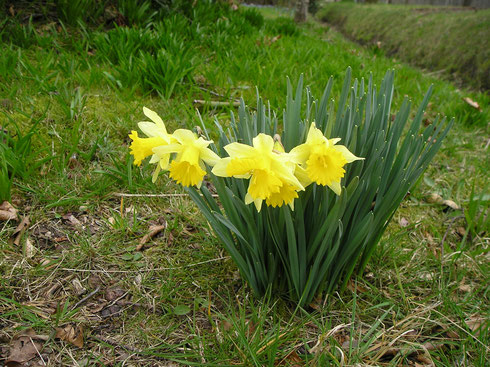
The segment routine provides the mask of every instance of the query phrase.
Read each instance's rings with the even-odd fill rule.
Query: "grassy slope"
[[[1,84],[2,92],[10,102],[0,118],[0,125],[13,129],[13,120],[24,130],[39,119],[39,134],[34,141],[40,157],[52,151],[59,157],[41,166],[31,177],[16,181],[14,199],[23,214],[30,214],[31,226],[20,248],[7,242],[15,227],[11,222],[0,226],[0,344],[5,355],[8,341],[19,328],[32,327],[40,334],[49,334],[54,327],[68,323],[83,326],[85,341],[84,349],[49,339],[44,358],[54,365],[84,361],[89,365],[122,365],[125,360],[137,365],[166,365],[167,358],[196,364],[241,365],[307,364],[314,365],[369,363],[406,364],[408,360],[445,366],[457,361],[483,366],[488,353],[487,328],[474,332],[471,320],[477,320],[488,311],[486,259],[488,240],[477,235],[463,245],[460,233],[465,222],[443,207],[422,200],[431,191],[466,207],[473,183],[481,191],[489,181],[485,172],[487,107],[480,114],[460,100],[467,95],[485,105],[487,96],[467,92],[347,41],[334,31],[311,23],[302,28],[298,36],[284,36],[272,43],[275,33],[260,31],[244,36],[218,52],[205,48],[205,60],[193,76],[204,88],[232,97],[243,95],[247,102],[254,104],[254,85],[279,113],[285,96],[285,75],[296,80],[301,72],[318,96],[331,74],[337,79],[333,95],[338,98],[341,77],[349,64],[358,78],[371,71],[378,82],[387,68],[396,68],[395,109],[405,94],[411,97],[416,105],[431,82],[437,87],[427,119],[438,113],[455,115],[468,123],[458,122],[422,181],[396,215],[363,277],[341,294],[317,300],[310,314],[295,311],[282,301],[256,299],[237,277],[236,268],[222,251],[195,207],[187,198],[178,196],[150,197],[146,194],[179,193],[179,188],[162,177],[157,185],[150,184],[150,168],[133,169],[127,155],[127,134],[143,117],[141,109],[145,105],[159,112],[171,129],[196,125],[193,98],[217,99],[194,83],[180,88],[171,100],[109,86],[103,72],[113,72],[112,65],[74,50],[63,34],[56,51],[43,49],[36,44],[25,48],[3,45],[2,60],[19,53],[21,57]],[[165,221],[168,226],[162,235],[154,239],[142,253],[135,249],[150,225]],[[228,111],[206,107],[201,110],[205,122],[212,126],[212,118],[228,119]],[[77,293],[76,280],[89,292],[99,290],[82,304],[73,308],[84,296]],[[73,108],[80,116],[76,119],[70,118],[70,102],[77,101],[76,88],[85,99]],[[144,195],[122,199],[113,192],[129,192]],[[32,256],[27,253],[28,241],[37,249]],[[115,178],[99,173],[110,169]],[[98,139],[94,155],[87,154]],[[69,212],[81,223],[70,221]]]
[[[490,89],[490,46],[489,42],[490,28],[490,10],[466,10],[451,8],[411,6],[381,5],[365,5],[361,6],[351,3],[331,3],[325,5],[318,15],[320,19],[338,26],[344,33],[358,41],[372,45],[380,42],[382,50],[389,54],[418,66],[439,72],[454,79],[462,81],[468,85],[486,90]]]

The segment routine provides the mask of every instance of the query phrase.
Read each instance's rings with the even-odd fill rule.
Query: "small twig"
[[[290,332],[285,332],[281,334],[278,337],[271,340],[259,349],[256,353],[258,355],[260,354],[270,346],[289,333]]]
[[[36,351],[42,362],[44,366],[48,366],[47,365],[45,361],[39,351],[37,347],[33,341],[33,340],[29,335],[29,338]]]
[[[137,194],[117,193],[112,194],[119,197],[186,197],[190,195],[183,193],[158,194]],[[215,194],[210,195],[215,198],[219,195]]]
[[[193,102],[194,104],[203,105],[209,105],[213,107],[226,107],[231,105],[235,107],[236,107],[240,106],[240,102],[234,101],[227,102],[223,101],[212,101],[198,100],[194,100]]]
[[[205,88],[201,86],[199,86],[199,90],[200,89],[211,94],[212,95],[217,96],[215,97],[227,98],[236,102],[239,102],[239,99],[230,97],[226,97],[226,96],[213,91],[209,89]]]
[[[100,286],[98,286],[95,290],[91,292],[79,301],[73,306],[72,310],[75,309],[84,303],[89,299],[99,292],[100,290]]]
[[[175,270],[185,268],[192,267],[208,263],[222,260],[230,258],[230,256],[224,256],[222,257],[208,260],[196,263],[185,265],[174,267],[164,267],[149,269],[127,270],[110,270],[90,269],[86,269],[64,268],[58,268],[64,271],[81,272],[104,273],[134,273],[145,272],[156,271],[171,270]]]

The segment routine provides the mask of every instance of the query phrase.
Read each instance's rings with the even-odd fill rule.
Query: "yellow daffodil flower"
[[[205,163],[212,166],[221,158],[207,147],[212,141],[205,140],[201,137],[198,138],[192,131],[184,129],[178,129],[171,135],[175,142],[153,148],[153,153],[161,159],[166,159],[166,157],[173,153],[177,154],[169,165],[170,177],[184,186],[196,186],[199,188],[206,173]]]
[[[271,136],[264,134],[260,134],[253,139],[253,146],[243,144],[235,142],[223,147],[230,156],[220,160],[213,168],[212,173],[218,176],[225,177],[250,178],[248,190],[244,200],[246,204],[254,203],[259,212],[263,201],[266,200],[266,204],[274,207],[287,204],[293,207],[294,199],[298,197],[297,190],[305,190],[299,181],[294,175],[294,164],[284,150],[280,144],[275,143]]]
[[[152,156],[150,163],[158,163],[153,175],[153,181],[154,183],[161,169],[168,169],[170,154],[163,156],[156,156],[153,151],[153,148],[160,146],[167,145],[175,141],[175,140],[167,131],[162,119],[158,115],[157,113],[143,106],[143,113],[153,122],[144,121],[137,123],[140,130],[149,138],[143,138],[139,137],[137,131],[132,131],[129,137],[131,138],[132,142],[130,146],[130,152],[134,158],[134,164],[138,166],[141,165],[143,159]]]
[[[300,165],[295,172],[300,181],[304,184],[308,184],[308,181],[329,187],[338,195],[340,195],[341,189],[340,182],[345,173],[344,165],[350,163],[356,160],[365,159],[354,156],[344,145],[336,145],[340,140],[339,138],[327,139],[320,130],[315,127],[314,121],[309,130],[306,142],[292,149],[290,153],[294,162]]]

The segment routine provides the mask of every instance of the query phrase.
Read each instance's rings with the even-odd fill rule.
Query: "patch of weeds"
[[[467,225],[466,231],[473,236],[484,236],[489,230],[489,214],[490,192],[490,184],[475,192],[475,183],[473,185],[466,210],[463,210]]]
[[[65,23],[74,26],[78,24],[78,22],[85,22],[91,17],[95,19],[103,12],[104,8],[103,3],[99,1],[95,0],[56,0],[56,10],[57,10],[59,19]]]
[[[79,119],[85,107],[86,103],[87,96],[83,94],[83,90],[79,87],[73,88],[72,86],[68,86],[64,85],[58,92],[55,96],[61,108],[64,115],[64,122],[73,122]],[[76,146],[80,139],[76,137],[80,126],[74,126],[71,133],[72,137],[72,145]]]
[[[43,54],[35,54],[39,58],[32,60],[24,53],[22,58],[19,58],[18,62],[20,67],[18,74],[21,79],[33,81],[35,86],[39,91],[46,92],[53,92],[56,88],[56,80],[58,73],[54,68],[56,61],[56,53],[51,50]]]
[[[183,42],[177,54],[165,49],[161,49],[154,55],[147,53],[140,53],[138,69],[141,74],[141,84],[145,90],[154,90],[165,99],[169,99],[174,93],[177,87],[182,85],[185,82],[191,80],[192,71],[198,66],[195,61],[194,50],[190,47],[185,47]]]
[[[7,156],[4,146],[1,142],[0,144],[0,202],[6,201],[10,201],[11,197],[12,177],[9,171]]]
[[[32,16],[25,25],[16,19],[7,17],[4,21],[1,28],[0,35],[2,43],[13,45],[23,48],[28,48],[33,45],[36,44],[38,37],[37,33],[32,21]]]
[[[130,192],[134,192],[138,188],[154,188],[154,187],[151,181],[151,173],[148,177],[147,173],[150,169],[149,164],[143,165],[141,169],[133,165],[133,158],[127,151],[126,154],[121,157],[110,156],[111,161],[112,164],[107,166],[102,170],[97,170],[93,173],[101,174],[111,178],[122,187],[127,188]]]
[[[10,193],[12,186],[12,181],[14,177],[24,180],[28,180],[33,176],[40,166],[52,158],[51,155],[42,159],[42,148],[34,152],[32,148],[32,139],[36,134],[37,126],[42,120],[44,116],[34,120],[34,122],[28,131],[24,133],[15,120],[8,115],[6,115],[10,123],[6,126],[0,128],[0,155],[2,158],[0,169],[0,179],[2,183],[1,195],[5,201],[10,199]],[[7,130],[12,128],[12,131]]]
[[[270,33],[274,34],[278,34],[286,36],[291,36],[293,37],[299,35],[300,31],[298,27],[294,21],[289,17],[278,17],[266,23],[266,28]]]
[[[7,90],[7,84],[17,73],[18,60],[21,58],[21,49],[16,49],[11,45],[3,48],[0,57],[0,74],[2,89]]]
[[[241,14],[240,15],[248,22],[255,27],[255,28],[260,29],[263,27],[264,23],[264,17],[257,9],[253,8],[246,8],[241,10]]]
[[[153,19],[157,13],[151,10],[151,1],[147,0],[142,1],[138,0],[118,0],[118,9],[120,13],[124,16],[126,20],[128,25],[133,26],[137,26],[144,27],[152,22]]]

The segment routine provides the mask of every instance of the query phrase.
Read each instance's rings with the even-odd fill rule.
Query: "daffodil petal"
[[[235,142],[229,144],[224,147],[225,151],[229,154],[230,158],[232,156],[241,157],[254,156],[256,155],[256,151],[254,147],[244,144]]]
[[[341,145],[336,145],[332,147],[334,148],[334,149],[342,153],[348,164],[349,163],[350,163],[357,160],[362,160],[365,158],[361,158],[356,156],[349,151],[345,146]]]
[[[259,159],[253,158],[232,158],[229,165],[227,167],[227,172],[226,176],[235,176],[249,174],[253,171],[262,168],[262,163]]]
[[[245,204],[247,204],[247,205],[253,202],[254,200],[254,198],[247,192],[244,199]]]
[[[308,158],[310,154],[311,149],[309,145],[307,144],[302,144],[300,145],[295,147],[289,152],[289,156],[290,156],[292,161],[298,164],[304,164]]]
[[[326,143],[328,147],[329,144],[328,139],[326,139],[321,131],[317,128],[316,127],[314,122],[313,121],[308,132],[306,143],[311,145],[312,144],[321,144]]]
[[[333,190],[335,194],[340,195],[341,193],[341,188],[340,181],[336,181],[326,185]]]
[[[160,165],[157,165],[153,173],[152,178],[152,182],[155,183],[161,170],[161,169]]]
[[[227,167],[231,160],[230,156],[219,160],[214,166],[212,170],[212,173],[217,176],[222,177],[228,177],[227,174]]]
[[[200,156],[202,160],[208,164],[208,165],[213,166],[221,159],[216,153],[211,150],[207,148],[203,148],[202,150],[201,148]]]
[[[144,121],[138,123],[138,126],[143,133],[149,137],[159,137],[163,139],[168,143],[170,143],[171,139],[171,135],[167,134],[166,130],[164,126],[157,126],[155,123]]]
[[[258,213],[259,211],[260,213],[261,209],[263,200],[259,198],[254,200],[254,204]]]
[[[302,167],[298,165],[299,166],[296,166],[294,173],[296,177],[304,188],[305,188],[311,184],[313,182],[309,177],[305,169]]]
[[[184,147],[180,144],[178,144],[174,143],[174,144],[163,145],[153,148],[153,152],[161,157],[167,154],[174,153],[178,153],[182,151]]]
[[[254,138],[253,139],[253,146],[256,150],[266,152],[271,152],[274,148],[274,142],[273,138],[269,135],[268,135],[261,133]]]
[[[177,129],[172,135],[178,142],[184,145],[192,143],[196,141],[197,139],[196,135],[190,130],[186,129]]]
[[[156,123],[160,128],[162,125],[164,130],[165,128],[165,126],[163,121],[159,115],[154,111],[146,107],[143,107],[143,113],[151,120]]]

